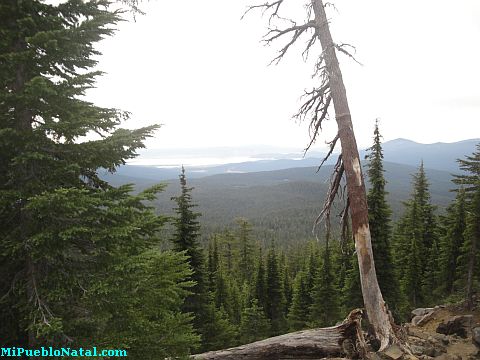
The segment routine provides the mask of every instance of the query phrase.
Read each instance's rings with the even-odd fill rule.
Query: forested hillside
[[[255,234],[270,240],[274,238],[283,243],[291,241],[307,240],[313,238],[312,230],[314,221],[320,210],[328,188],[328,181],[333,166],[325,165],[317,172],[318,167],[302,167],[271,171],[222,174],[199,178],[189,179],[189,183],[195,187],[195,196],[199,205],[198,209],[203,215],[200,220],[204,235],[208,237],[211,233],[234,224],[236,218],[248,218],[255,230]],[[385,162],[385,177],[387,181],[387,199],[393,211],[393,219],[399,219],[403,208],[402,203],[407,200],[411,192],[410,183],[417,168],[411,166]],[[451,173],[445,171],[426,169],[427,176],[429,177],[432,200],[439,208],[439,213],[443,212],[454,196],[452,192]],[[156,205],[157,209],[163,213],[169,214],[174,204],[168,200],[178,191],[178,180],[163,181],[167,186]],[[134,182],[138,189],[154,184],[154,180],[142,178],[138,177],[109,176],[112,183]],[[339,206],[343,203],[339,199]],[[143,172],[141,167],[138,172]]]

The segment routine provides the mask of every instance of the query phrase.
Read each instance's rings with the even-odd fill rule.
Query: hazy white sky
[[[98,80],[98,88],[89,92],[89,98],[101,105],[121,108],[133,112],[132,120],[125,126],[138,127],[155,123],[164,124],[155,137],[147,142],[150,148],[233,146],[260,144],[303,149],[308,143],[307,124],[298,124],[290,117],[298,109],[300,96],[306,87],[311,87],[311,63],[303,62],[299,49],[295,49],[277,66],[267,66],[283,42],[266,48],[259,42],[266,29],[268,19],[255,12],[240,20],[249,0],[185,0],[179,1],[151,0],[141,6],[147,15],[138,17],[136,22],[123,22],[115,36],[102,42],[99,47],[103,53],[98,67],[108,73]],[[374,0],[335,0],[338,12],[330,11],[334,41],[355,44],[361,66],[340,55],[354,126],[360,146],[368,146],[371,142],[374,120],[381,118],[381,130],[386,140],[402,137],[425,143],[441,141],[448,142],[480,137],[480,0],[410,0],[396,1]],[[288,5],[285,9],[294,16],[302,13],[302,1],[285,0]],[[320,139],[319,145],[330,139],[336,128],[333,119]]]

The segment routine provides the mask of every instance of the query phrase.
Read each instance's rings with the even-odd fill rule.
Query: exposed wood
[[[392,321],[381,293],[378,283],[375,270],[368,219],[368,211],[365,188],[357,145],[355,137],[344,83],[335,50],[336,46],[332,39],[324,6],[322,0],[311,0],[317,29],[316,33],[321,44],[333,102],[338,129],[338,134],[342,148],[342,158],[345,170],[353,233],[360,271],[361,284],[365,308],[370,323],[375,331],[375,335],[381,344],[381,349],[385,348],[391,343],[396,341],[396,336],[393,328]]]
[[[212,360],[220,359],[227,360],[234,360],[247,359],[251,360],[264,359],[318,359],[323,357],[344,356],[349,352],[353,344],[357,344],[357,338],[359,331],[361,334],[360,325],[361,312],[357,310],[352,312],[349,316],[342,324],[332,327],[300,331],[274,337],[241,346],[223,350],[213,351],[201,354],[193,355],[193,359]]]

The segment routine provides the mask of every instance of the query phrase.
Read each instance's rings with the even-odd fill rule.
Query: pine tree
[[[455,292],[455,282],[459,277],[458,259],[461,253],[461,247],[465,242],[466,220],[466,203],[465,192],[463,188],[460,188],[457,193],[455,202],[447,208],[447,214],[443,220],[445,231],[442,239],[441,248],[441,267],[443,270],[441,277],[444,283],[444,290],[447,295],[450,295]]]
[[[465,159],[458,159],[460,169],[467,173],[455,176],[454,183],[463,186],[466,194],[468,214],[467,217],[467,227],[465,233],[465,241],[462,248],[464,254],[463,258],[464,268],[467,274],[466,283],[466,295],[467,305],[471,308],[473,305],[473,297],[475,281],[479,276],[478,265],[478,259],[479,253],[478,249],[480,242],[480,144],[478,144],[476,151]]]
[[[305,271],[300,271],[297,275],[294,282],[292,304],[290,308],[288,316],[288,320],[289,328],[293,331],[300,330],[308,328],[309,315],[310,311],[311,301],[311,295],[307,288],[306,279],[307,277]]]
[[[288,314],[288,310],[291,306],[292,305],[293,293],[293,286],[292,286],[288,267],[285,264],[283,267],[283,282],[282,286],[284,291],[285,304],[285,308],[284,315],[287,316]]]
[[[251,224],[245,219],[242,218],[237,220],[238,229],[239,253],[238,270],[241,277],[240,280],[242,282],[246,281],[251,283],[253,275],[253,246],[251,236],[252,229]]]
[[[260,248],[257,264],[257,268],[254,286],[253,297],[258,302],[258,306],[264,310],[266,310],[267,294],[266,275],[264,262],[262,253],[262,249]]]
[[[403,290],[411,306],[418,306],[427,305],[431,302],[439,286],[438,249],[438,239],[436,218],[434,214],[435,207],[431,205],[427,179],[422,162],[417,173],[413,177],[413,192],[410,200],[405,203],[406,209],[403,217],[398,223],[395,236],[396,262]]]
[[[370,184],[370,188],[367,195],[369,222],[372,240],[372,246],[377,277],[379,285],[385,300],[391,309],[395,309],[399,294],[399,286],[395,275],[391,252],[391,211],[386,199],[387,193],[385,189],[386,181],[384,177],[383,158],[383,152],[381,142],[381,137],[378,126],[378,120],[376,121],[374,133],[374,144],[369,149],[369,154],[365,157],[369,160],[367,172]]]
[[[264,313],[263,309],[259,307],[256,299],[254,299],[251,304],[243,310],[241,318],[240,333],[240,342],[243,344],[249,343],[266,338],[268,336],[270,329],[270,324]]]
[[[336,280],[333,274],[332,268],[331,257],[328,241],[327,242],[323,254],[323,261],[320,270],[317,274],[312,294],[313,302],[310,308],[310,324],[315,327],[333,326],[340,316],[339,301],[338,302],[339,292],[335,286]]]
[[[338,282],[342,295],[341,299],[343,312],[347,313],[354,309],[363,307],[363,299],[360,280],[360,276],[357,256],[355,253],[355,244],[350,229],[350,225],[348,222],[340,244],[340,250],[341,254],[338,257],[341,263],[336,267],[339,267],[339,275]]]
[[[192,210],[197,205],[193,203],[191,192],[193,188],[187,186],[187,182],[183,166],[182,171],[179,176],[180,182],[180,195],[172,198],[175,202],[177,206],[174,210],[176,216],[174,219],[174,233],[172,238],[172,242],[176,251],[185,253],[193,272],[190,278],[195,284],[191,289],[191,294],[187,297],[183,306],[183,312],[194,314],[194,327],[199,333],[203,335],[203,329],[206,324],[206,309],[209,301],[208,298],[207,280],[205,272],[204,255],[199,243],[200,229],[198,218],[201,214]],[[217,282],[219,275],[217,270]]]
[[[318,259],[317,247],[315,243],[310,243],[303,258],[307,259],[300,270],[295,277],[293,286],[292,301],[288,315],[288,323],[291,330],[299,330],[307,328],[310,320],[310,311],[313,301],[313,290],[320,265]]]
[[[208,290],[213,293],[215,292],[216,288],[216,281],[217,273],[219,269],[219,255],[218,250],[217,239],[215,235],[214,235],[213,239],[210,240],[208,250],[207,264],[208,278]]]
[[[350,265],[346,273],[346,276],[344,288],[342,289],[343,301],[343,305],[344,311],[349,311],[356,308],[363,308],[363,300],[361,288],[359,268],[358,265],[358,260],[354,253],[350,258]]]
[[[216,308],[214,302],[210,299],[205,307],[205,314],[204,318],[205,322],[202,327],[202,346],[200,351],[208,351],[226,348],[238,345],[238,335],[237,328],[230,323],[226,311],[222,308]]]
[[[266,315],[270,322],[271,326],[271,335],[276,335],[280,334],[286,330],[286,321],[284,313],[285,301],[282,283],[282,279],[277,257],[277,254],[273,245],[269,250],[267,257],[266,274],[266,290],[265,309]]]
[[[91,344],[99,339],[113,347],[130,347],[138,358],[142,358],[141,348],[152,347],[151,357],[182,356],[195,341],[187,315],[180,313],[179,308],[185,295],[187,268],[183,255],[163,254],[152,250],[159,242],[157,236],[166,218],[157,216],[147,205],[163,187],[157,186],[133,196],[131,186],[113,187],[99,177],[99,171],[112,171],[136,155],[136,150],[143,147],[143,142],[157,127],[130,130],[118,128],[129,114],[115,109],[98,107],[84,99],[85,91],[94,86],[96,77],[102,73],[92,70],[96,63],[95,43],[112,34],[114,25],[120,20],[118,12],[109,10],[109,2],[72,0],[55,6],[36,0],[4,0],[0,5],[0,155],[0,316],[1,344],[36,348],[42,345]],[[131,310],[139,303],[138,289],[142,292],[146,305],[132,321],[130,328],[116,316],[120,308]],[[132,259],[139,262],[124,284],[118,270],[132,267]],[[164,330],[158,320],[172,329],[163,343],[157,341]],[[161,265],[164,272],[159,280],[150,278]],[[90,140],[90,133],[101,134],[99,140]],[[165,299],[164,291],[169,293],[175,304]],[[138,288],[130,285],[146,280]],[[168,343],[168,350],[157,347]]]

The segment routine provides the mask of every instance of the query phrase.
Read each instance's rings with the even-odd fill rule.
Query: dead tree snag
[[[381,344],[380,349],[384,349],[390,344],[398,341],[391,316],[387,308],[378,284],[374,263],[368,219],[368,211],[365,186],[344,83],[336,52],[340,52],[354,58],[350,52],[348,44],[337,44],[333,42],[323,0],[311,0],[307,6],[307,18],[304,24],[299,25],[295,22],[280,16],[281,6],[287,0],[279,0],[250,7],[246,12],[259,7],[265,12],[271,12],[269,22],[270,27],[264,39],[267,44],[283,38],[288,37],[287,43],[279,51],[273,62],[279,62],[304,33],[310,36],[303,54],[307,57],[311,48],[317,41],[321,44],[322,52],[315,64],[314,76],[320,80],[319,86],[303,94],[306,99],[295,117],[301,120],[309,119],[310,141],[306,150],[315,142],[322,126],[323,121],[329,117],[329,107],[332,102],[338,129],[337,135],[330,143],[330,150],[327,157],[331,155],[339,139],[342,150],[333,175],[329,193],[322,211],[320,215],[320,219],[329,217],[331,204],[340,187],[341,178],[345,175],[346,181],[348,203],[359,266],[362,290],[365,308],[368,318],[377,339]],[[272,27],[271,22],[276,19],[288,24],[285,28]]]

